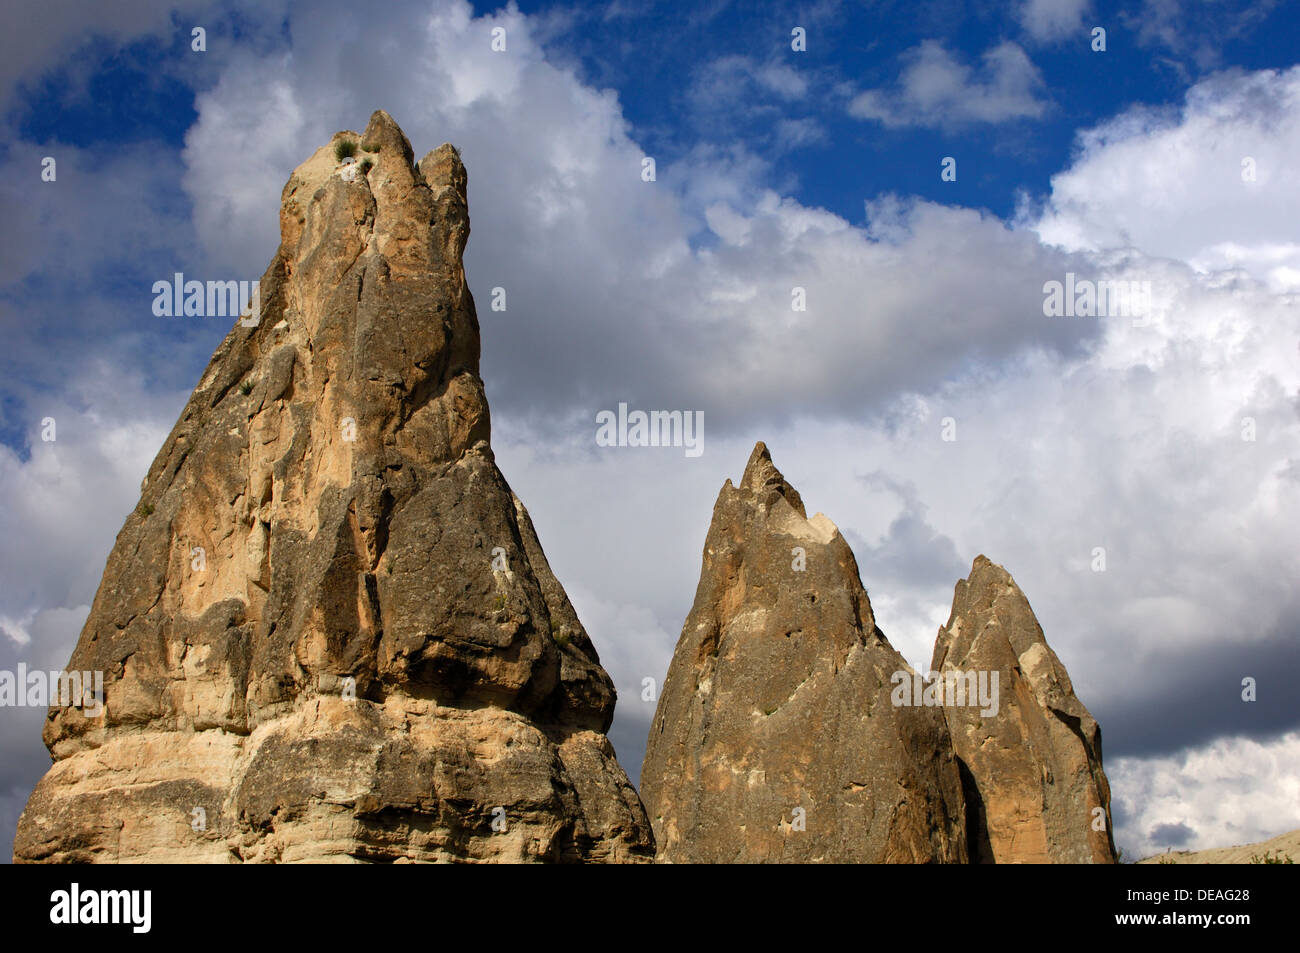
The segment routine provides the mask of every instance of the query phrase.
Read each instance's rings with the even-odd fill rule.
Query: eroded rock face
[[[1074,693],[1068,673],[1048,644],[1028,601],[1008,572],[981,555],[975,560],[970,576],[956,584],[951,616],[938,635],[931,667],[934,672],[997,673],[999,690],[997,715],[986,715],[975,705],[954,706],[946,696],[943,709],[963,772],[972,863],[1116,863],[1109,808],[1109,786],[1103,770],[1100,727]]]
[[[808,520],[799,494],[784,480],[761,442],[754,450],[739,486],[726,482],[715,505],[695,601],[676,648],[653,721],[640,780],[662,860],[682,862],[965,862],[963,792],[940,710],[891,704],[891,674],[909,668],[877,627],[852,552],[834,525],[821,513]]]
[[[487,402],[479,375],[479,329],[461,260],[468,234],[465,168],[447,144],[414,163],[410,144],[389,115],[377,111],[362,135],[341,132],[294,171],[282,195],[280,248],[261,281],[260,324],[235,327],[220,346],[144,482],[140,504],[120,533],[69,668],[105,672],[105,707],[97,718],[73,708],[51,708],[44,736],[56,762],[30,798],[14,844],[17,861],[634,860],[654,854],[648,821],[605,736],[616,700],[613,685],[539,545],[529,516],[493,462]],[[335,144],[346,138],[360,145],[354,163],[336,160]]]

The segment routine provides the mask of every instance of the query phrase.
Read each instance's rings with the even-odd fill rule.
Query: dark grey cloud
[[[851,544],[865,581],[884,591],[897,589],[950,597],[954,584],[969,573],[970,561],[959,554],[953,539],[932,526],[927,518],[927,507],[921,502],[916,486],[892,478],[884,471],[876,471],[859,477],[868,489],[883,490],[895,496],[903,504],[899,513],[890,523],[886,535],[878,544],[872,545],[850,530],[844,534]]]
[[[1182,822],[1159,824],[1150,831],[1149,839],[1159,845],[1178,848],[1183,846],[1196,836],[1196,831]]]
[[[1300,626],[1293,622],[1258,641],[1225,640],[1224,644],[1183,651],[1174,648],[1144,655],[1140,668],[1151,677],[1125,680],[1135,690],[1095,702],[1090,708],[1103,726],[1103,749],[1107,758],[1167,755],[1226,737],[1245,736],[1264,741],[1300,727],[1300,709],[1294,689],[1300,682]],[[1255,678],[1256,702],[1243,701],[1243,678]]]

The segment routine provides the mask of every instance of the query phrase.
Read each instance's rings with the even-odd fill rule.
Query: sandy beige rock
[[[1109,786],[1103,770],[1100,727],[1075,694],[1066,670],[1049,646],[1024,594],[1004,568],[979,555],[968,578],[957,582],[950,619],[938,634],[931,667],[935,673],[975,673],[992,685],[991,674],[997,672],[998,702],[996,715],[972,704],[952,705],[952,694],[945,695],[943,707],[963,776],[971,862],[1020,863],[1115,863],[1116,855],[1111,830]]]
[[[966,860],[962,789],[941,713],[937,708],[896,707],[890,702],[891,675],[907,666],[877,626],[851,550],[832,522],[820,513],[809,520],[798,493],[784,480],[761,442],[756,446],[738,487],[726,481],[715,506],[695,601],[677,645],[652,724],[640,783],[663,860],[677,862],[961,862]]]
[[[105,672],[106,711],[94,718],[75,708],[51,708],[44,736],[56,762],[32,795],[17,829],[16,861],[225,860],[631,860],[652,854],[651,829],[605,736],[616,700],[613,685],[541,550],[531,522],[493,461],[488,408],[479,374],[479,329],[461,258],[469,232],[465,169],[446,144],[416,164],[408,141],[387,113],[376,112],[362,135],[341,132],[293,172],[282,194],[280,249],[263,277],[258,327],[236,326],[221,344],[146,478],[139,506],[121,530],[69,668]],[[338,162],[334,145],[345,138],[359,143],[356,162]]]

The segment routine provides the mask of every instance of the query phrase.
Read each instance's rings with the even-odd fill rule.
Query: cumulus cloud
[[[1022,118],[1039,118],[1048,108],[1042,75],[1022,48],[1009,40],[985,52],[977,68],[960,61],[938,41],[927,40],[902,55],[904,65],[896,87],[864,90],[851,99],[847,110],[855,118],[880,122],[887,127],[917,126],[952,127],[983,123],[999,123]]]
[[[88,603],[103,570],[103,564],[122,522],[139,497],[139,485],[173,421],[169,417],[181,407],[183,395],[173,394],[159,403],[139,387],[139,379],[102,364],[98,375],[79,381],[62,394],[45,398],[31,424],[31,455],[25,460],[10,447],[0,446],[0,478],[7,504],[0,512],[0,572],[7,582],[0,600],[0,616],[10,620],[25,620],[40,610]],[[52,441],[42,439],[45,419],[52,420]],[[28,630],[24,621],[16,629]]]
[[[1241,282],[1218,287],[1186,266],[1141,259],[1136,270],[1160,289],[1145,328],[1128,319],[1083,319],[1102,325],[1103,341],[1087,356],[1066,360],[1042,353],[963,375],[935,394],[903,400],[888,420],[803,439],[820,453],[814,485],[800,488],[806,500],[887,553],[894,566],[905,565],[907,549],[920,549],[922,563],[950,566],[955,552],[966,565],[980,551],[1008,567],[1023,587],[1084,700],[1105,725],[1109,751],[1164,754],[1185,744],[1239,731],[1276,732],[1295,724],[1297,711],[1282,688],[1296,677],[1293,581],[1300,563],[1283,527],[1300,518],[1300,487],[1288,473],[1300,439],[1294,396],[1300,383],[1291,353],[1300,328],[1292,307],[1257,283]],[[901,618],[883,603],[879,623],[914,663],[925,661],[952,594],[918,568],[884,585],[873,585],[871,573],[891,571],[869,555],[862,565],[868,588],[910,609]],[[1269,703],[1246,706],[1237,698],[1244,675],[1268,680]],[[862,477],[883,470],[908,494],[863,494]],[[956,440],[942,440],[944,418],[952,419]],[[1092,571],[1097,549],[1105,550],[1105,572]],[[782,444],[775,436],[768,441],[780,462]]]
[[[850,414],[878,405],[898,388],[934,386],[973,356],[995,357],[1029,347],[1071,351],[1092,329],[1037,321],[1043,276],[1065,271],[1062,257],[988,215],[921,202],[882,199],[869,207],[870,229],[854,229],[841,217],[786,200],[763,184],[767,166],[749,153],[702,149],[660,168],[655,183],[640,179],[643,151],[630,135],[614,96],[592,91],[544,60],[517,13],[471,19],[465,6],[454,3],[383,35],[398,48],[355,81],[338,77],[335,32],[318,26],[295,35],[293,54],[238,62],[197,103],[200,118],[186,139],[187,178],[200,233],[214,257],[248,271],[273,250],[280,188],[307,143],[324,143],[337,128],[362,126],[372,107],[384,105],[422,151],[448,139],[460,146],[469,166],[473,235],[466,270],[481,301],[494,286],[506,288],[508,310],[483,316],[484,372],[496,413],[529,415],[540,430],[628,399],[657,406],[702,409],[715,429],[736,429],[757,418],[811,411]],[[490,27],[507,28],[508,52],[490,50]],[[807,310],[793,311],[795,288],[806,292]],[[242,160],[229,162],[232,140]]]
[[[1134,109],[1079,135],[1079,156],[1072,166],[1053,177],[1050,201],[1036,227],[1045,242],[1072,249],[1134,246],[1149,254],[1183,260],[1203,271],[1241,269],[1281,290],[1300,290],[1300,243],[1296,239],[1295,222],[1300,219],[1300,189],[1296,189],[1293,158],[1300,149],[1300,66],[1284,71],[1230,72],[1210,77],[1189,90],[1180,109]]]

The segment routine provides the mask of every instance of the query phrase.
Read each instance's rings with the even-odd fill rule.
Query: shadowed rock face
[[[479,327],[461,261],[468,233],[465,168],[447,144],[415,163],[409,142],[387,114],[377,111],[362,135],[341,132],[294,171],[282,193],[280,248],[261,281],[260,324],[235,327],[221,344],[143,483],[141,500],[119,535],[69,669],[104,671],[106,708],[95,718],[73,708],[51,708],[43,736],[55,759],[20,819],[15,846],[17,861],[633,860],[653,854],[650,825],[606,738],[616,693],[569,601],[547,564],[527,513],[495,465],[479,361]],[[354,140],[371,170],[335,159],[335,143]]]
[[[998,672],[999,704],[996,716],[982,715],[978,706],[945,704],[943,709],[962,770],[971,827],[970,850],[973,863],[1115,863],[1116,855],[1111,831],[1108,783],[1102,768],[1100,727],[1076,696],[1066,670],[1047,643],[1027,599],[1006,570],[979,555],[968,578],[956,584],[951,616],[938,635],[931,667],[934,672]],[[1097,808],[1104,813],[1104,825],[1097,819]]]
[[[852,552],[834,525],[821,513],[808,520],[799,494],[784,480],[761,442],[754,450],[738,487],[726,481],[715,506],[695,601],[676,648],[651,729],[640,783],[662,859],[675,862],[963,862],[967,859],[961,783],[941,713],[937,708],[893,706],[890,675],[908,667],[877,627]]]

